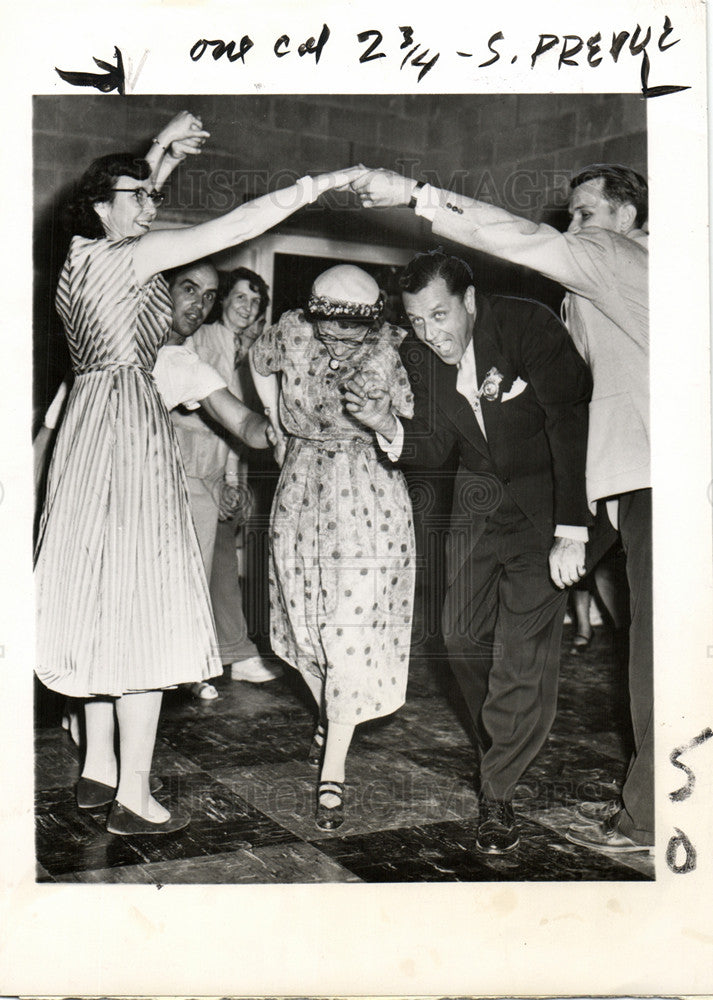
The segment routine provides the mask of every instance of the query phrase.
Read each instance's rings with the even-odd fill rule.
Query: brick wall
[[[174,182],[166,210],[205,218],[211,207],[197,203],[195,173],[221,172],[225,178],[234,177],[237,195],[277,186],[289,177],[359,162],[394,167],[406,164],[413,175],[425,173],[446,186],[453,182],[465,193],[499,195],[500,203],[523,198],[511,177],[519,172],[569,173],[590,162],[615,160],[646,172],[645,100],[636,95],[608,95],[405,95],[218,97],[135,96],[127,99],[85,96],[35,98],[35,178],[38,210],[44,210],[93,157],[121,148],[142,150],[165,120],[184,106],[200,114],[213,135],[202,157]],[[531,205],[511,205],[532,216],[557,202],[556,191],[545,189],[550,202],[535,199]]]
[[[302,175],[358,162],[396,168],[461,192],[495,202],[534,219],[556,222],[566,199],[566,178],[579,168],[594,161],[618,161],[646,173],[646,103],[636,95],[423,95],[217,96],[87,96],[39,97],[34,100],[35,226],[35,349],[38,403],[43,403],[66,364],[52,302],[53,288],[68,242],[60,223],[59,207],[71,184],[94,157],[124,148],[143,152],[166,118],[185,107],[201,115],[212,136],[204,153],[173,178],[162,213],[167,220],[189,222],[204,219]],[[283,230],[413,247],[429,241],[430,232],[408,212],[378,213],[351,210],[348,197],[339,211],[305,210]],[[496,267],[489,272],[496,289],[510,280],[510,270]],[[542,286],[541,297],[552,298],[553,292]]]

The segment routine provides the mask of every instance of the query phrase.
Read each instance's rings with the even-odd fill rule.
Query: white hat
[[[366,272],[355,265],[345,264],[332,267],[318,276],[314,281],[308,305],[308,311],[314,318],[331,319],[346,319],[355,323],[372,322],[380,318],[384,305],[384,296],[375,280]]]

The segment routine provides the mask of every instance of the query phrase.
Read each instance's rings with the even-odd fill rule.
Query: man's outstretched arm
[[[585,236],[562,233],[548,225],[535,223],[496,206],[410,179],[389,170],[376,169],[364,172],[351,186],[357,192],[365,207],[382,207],[409,206],[432,223],[433,232],[466,246],[536,270],[572,291],[591,298],[610,288],[610,239],[604,231],[592,230]]]

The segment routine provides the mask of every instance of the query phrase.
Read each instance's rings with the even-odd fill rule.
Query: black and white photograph
[[[40,880],[178,883],[625,880],[653,878],[654,819],[646,135],[646,102],[634,95],[394,95],[247,97],[35,97],[37,431],[38,523],[37,860]],[[112,250],[121,256],[96,268],[92,255]]]
[[[13,37],[33,37],[32,60],[6,44],[10,135],[3,153],[9,312],[3,371],[5,471],[0,470],[0,522],[4,530],[2,754],[6,793],[2,824],[4,975],[17,994],[243,996],[632,995],[710,994],[713,752],[713,523],[705,13],[683,0],[664,11],[638,0],[581,11],[555,0],[475,13],[455,4],[270,6],[131,0],[120,10],[79,0],[71,26],[61,8],[30,0]]]

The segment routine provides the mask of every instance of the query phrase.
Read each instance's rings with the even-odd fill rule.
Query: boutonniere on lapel
[[[504,376],[500,373],[496,367],[491,367],[487,373],[480,387],[477,391],[477,396],[491,402],[496,401],[499,397]]]

